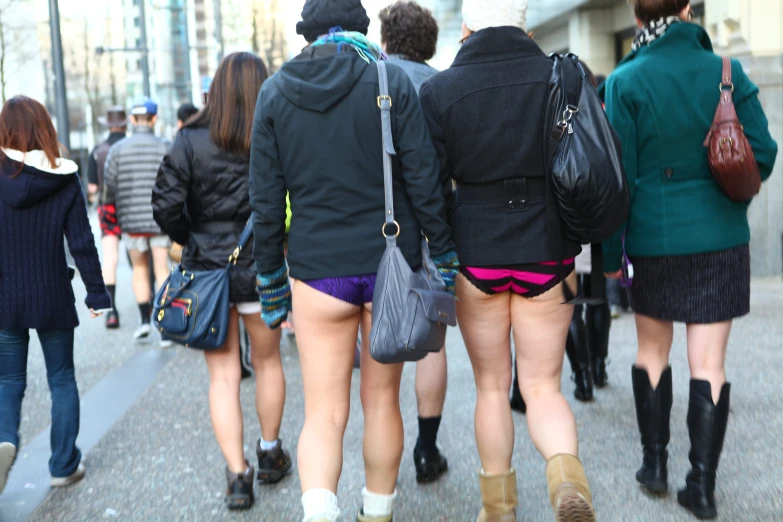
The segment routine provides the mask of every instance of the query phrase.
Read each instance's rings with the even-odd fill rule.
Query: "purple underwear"
[[[376,279],[376,274],[367,274],[363,275],[336,277],[302,281],[309,286],[323,293],[348,303],[358,306],[372,302]]]

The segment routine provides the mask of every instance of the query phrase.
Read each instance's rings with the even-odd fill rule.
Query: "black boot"
[[[576,399],[586,402],[593,400],[593,385],[592,374],[590,366],[590,353],[587,340],[585,324],[582,318],[583,306],[576,306],[569,330],[566,347],[566,353],[570,362],[572,370],[572,377],[575,383],[575,388],[574,395]]]
[[[636,477],[637,481],[653,493],[665,493],[668,489],[668,474],[667,467],[668,457],[667,446],[670,440],[670,416],[672,404],[672,382],[671,367],[666,368],[662,374],[656,389],[652,389],[647,371],[641,368],[634,366],[632,370],[632,377],[638,424],[640,432],[644,454],[642,467],[637,471]]]
[[[608,303],[603,303],[598,305],[588,305],[586,312],[586,326],[587,330],[588,344],[590,351],[593,381],[596,387],[601,388],[606,386],[608,379],[606,371],[606,359],[608,355],[609,337],[612,320],[611,313]]]
[[[254,502],[253,482],[254,472],[253,467],[248,464],[245,473],[233,473],[226,467],[227,491],[225,500],[228,510],[250,509]]]
[[[514,367],[514,379],[511,392],[510,404],[512,410],[517,411],[523,414],[527,413],[526,412],[526,404],[521,394],[519,386],[518,370],[515,360]]]
[[[681,505],[692,512],[699,520],[711,519],[717,516],[714,493],[716,480],[716,474],[725,436],[729,412],[730,398],[730,383],[725,383],[722,387],[718,404],[713,403],[710,382],[692,379],[690,383],[690,396],[687,420],[691,446],[689,457],[692,468],[686,478],[686,488],[678,492],[678,500]]]

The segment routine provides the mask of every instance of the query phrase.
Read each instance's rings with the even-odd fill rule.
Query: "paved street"
[[[298,522],[301,516],[299,481],[295,473],[278,485],[257,490],[257,505],[247,513],[229,513],[223,508],[224,464],[211,431],[207,402],[207,375],[201,354],[180,347],[163,356],[154,345],[134,345],[131,338],[137,316],[129,286],[129,268],[122,264],[118,297],[123,323],[121,331],[106,332],[101,321],[84,318],[77,332],[77,375],[84,407],[112,397],[99,397],[119,370],[140,371],[127,361],[157,360],[162,369],[158,374],[130,375],[129,383],[153,383],[134,392],[131,385],[115,392],[131,406],[86,453],[87,480],[69,489],[51,492],[27,520],[38,522],[113,520],[124,521],[205,521],[238,520]],[[783,521],[783,454],[779,436],[783,431],[783,388],[780,377],[783,365],[783,284],[778,281],[755,281],[753,288],[753,314],[735,325],[729,355],[729,379],[734,383],[731,418],[719,475],[717,495],[721,521]],[[596,402],[585,405],[572,400],[568,369],[562,382],[579,420],[581,447],[600,521],[691,521],[676,504],[674,492],[660,500],[643,495],[633,477],[640,458],[629,371],[634,357],[635,333],[631,316],[625,316],[612,327],[610,386],[598,393]],[[403,387],[406,450],[400,475],[395,520],[406,522],[473,522],[479,506],[476,472],[480,466],[473,439],[472,410],[475,398],[471,369],[458,330],[450,331],[448,343],[450,386],[439,444],[450,463],[450,471],[437,485],[417,487],[411,454],[416,435],[416,416],[412,366],[406,370]],[[552,521],[546,494],[544,464],[528,439],[525,416],[515,414],[517,441],[514,457],[520,488],[520,521]],[[688,442],[685,424],[688,383],[683,328],[677,328],[673,360],[675,392],[670,453],[670,481],[674,487],[682,484],[687,467]],[[353,406],[345,443],[345,465],[339,493],[344,521],[353,521],[361,499],[361,422],[357,376],[353,388]],[[25,446],[49,425],[49,400],[40,348],[35,340],[30,355],[28,384],[21,431]],[[281,437],[293,455],[304,416],[296,342],[284,340],[282,349],[289,392]],[[242,387],[247,457],[254,457],[252,447],[260,432],[254,415],[253,382],[246,381]],[[8,490],[0,499],[0,522],[22,520],[15,515],[24,502],[13,496],[14,472]],[[82,419],[83,436],[100,419]],[[24,468],[26,459],[34,453],[22,447],[18,468]],[[83,285],[76,281],[77,303],[83,300]],[[29,490],[44,487],[29,482],[21,487]]]

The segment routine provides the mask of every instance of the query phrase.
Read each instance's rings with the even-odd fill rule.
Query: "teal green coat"
[[[733,203],[713,179],[709,166],[707,150],[703,145],[719,102],[723,59],[714,53],[709,36],[699,25],[682,23],[671,26],[664,35],[649,45],[629,54],[607,80],[604,91],[607,116],[622,140],[623,162],[631,192],[630,214],[625,227],[627,253],[632,257],[683,255],[718,251],[750,243],[750,231],[747,217],[748,203]],[[778,148],[768,129],[768,122],[758,99],[758,88],[747,76],[739,62],[733,61],[734,102],[741,122],[754,152],[763,181],[771,175]],[[604,270],[613,273],[621,267],[621,230],[612,239],[604,243]]]

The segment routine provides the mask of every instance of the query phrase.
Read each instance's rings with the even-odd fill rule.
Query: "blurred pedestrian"
[[[56,131],[44,106],[29,97],[17,96],[7,100],[0,113],[0,274],[0,451],[0,493],[4,488],[10,468],[18,452],[22,401],[26,389],[29,330],[36,329],[42,347],[52,401],[51,456],[49,467],[52,487],[67,486],[81,480],[85,473],[81,452],[76,445],[80,419],[79,396],[74,373],[74,330],[79,324],[71,286],[71,271],[66,264],[64,242],[65,237],[87,290],[85,302],[93,319],[113,306],[103,281],[100,263],[88,217],[85,199],[75,163],[61,157]]]
[[[575,417],[559,389],[568,327],[574,312],[573,306],[563,304],[565,283],[575,292],[574,260],[581,247],[563,236],[554,237],[550,220],[559,219],[558,209],[547,202],[542,129],[552,62],[526,33],[527,0],[465,0],[463,4],[463,44],[451,68],[427,80],[421,88],[421,101],[440,160],[442,179],[456,179],[457,191],[449,201],[450,221],[462,266],[457,283],[459,324],[472,362],[477,389],[474,431],[482,466],[479,479],[483,507],[477,521],[516,521],[517,493],[516,472],[510,467],[515,439],[508,394],[512,381],[510,338],[513,333],[521,393],[527,405],[528,426],[532,440],[547,463],[546,474],[551,502],[558,521],[595,521],[586,474],[577,456],[578,443]],[[564,244],[562,260],[548,246],[552,244]]]
[[[380,14],[382,45],[389,57],[389,61],[403,69],[411,80],[417,93],[424,81],[439,72],[425,63],[435,55],[439,30],[438,25],[431,12],[412,1],[399,1],[382,10]],[[419,435],[413,451],[417,482],[426,483],[435,481],[447,471],[448,465],[446,458],[442,456],[437,446],[437,436],[441,421],[447,388],[447,362],[445,347],[439,352],[430,354],[416,364],[415,388],[417,401]]]
[[[292,301],[284,255],[287,188],[293,214],[288,244],[289,275],[297,280],[293,288],[294,315],[305,396],[305,423],[299,440],[298,459],[305,522],[336,521],[340,514],[336,492],[343,465],[343,439],[349,415],[352,365],[359,324],[367,347],[372,316],[371,306],[377,271],[386,244],[381,228],[385,211],[380,116],[376,103],[379,87],[376,61],[386,59],[382,49],[365,37],[370,21],[359,0],[307,0],[297,30],[310,44],[262,87],[256,111],[251,152],[250,196],[255,215],[255,247],[263,318],[270,327],[277,328],[286,317]],[[388,65],[397,154],[394,158],[396,214],[399,230],[398,245],[411,266],[421,265],[421,231],[426,232],[434,259],[447,280],[456,270],[435,155],[413,84],[399,67]],[[386,365],[373,361],[365,347],[361,367],[361,396],[364,415],[364,455],[366,484],[357,521],[391,522],[403,444],[403,429],[399,398],[402,364]]]
[[[187,124],[191,117],[195,116],[199,111],[191,102],[187,102],[180,105],[177,111],[177,128],[181,129]]]
[[[116,280],[121,232],[117,221],[116,208],[113,204],[104,204],[102,200],[104,184],[104,176],[107,157],[112,146],[126,137],[128,121],[126,110],[121,106],[116,106],[109,109],[105,118],[98,118],[99,122],[109,129],[110,135],[92,151],[88,163],[88,194],[98,196],[98,214],[100,223],[103,258],[102,263],[103,277],[112,300],[112,310],[107,313],[105,325],[107,329],[117,329],[121,326],[116,304]]]
[[[130,257],[133,270],[132,286],[140,314],[141,324],[132,335],[135,340],[147,340],[151,334],[150,318],[153,293],[150,287],[150,273],[151,267],[158,285],[162,284],[169,272],[168,253],[170,242],[153,218],[151,199],[158,169],[168,147],[167,142],[155,136],[154,131],[158,108],[157,104],[148,98],[133,107],[131,111],[132,135],[118,142],[111,147],[106,163],[103,196],[103,203],[116,206],[117,219],[122,232],[122,237]],[[171,346],[171,341],[161,341],[161,347]],[[150,261],[151,251],[152,267]]]
[[[634,275],[630,292],[637,325],[638,352],[632,375],[637,415],[644,454],[636,479],[651,492],[662,493],[668,489],[667,459],[672,401],[672,373],[669,362],[674,322],[686,323],[691,378],[688,411],[691,468],[678,502],[700,519],[714,518],[717,513],[714,494],[717,471],[730,411],[730,384],[726,382],[725,359],[732,321],[750,312],[750,234],[747,216],[749,202],[734,203],[712,177],[704,144],[722,97],[733,97],[739,119],[753,150],[762,181],[770,177],[778,149],[768,130],[768,122],[758,98],[759,91],[736,60],[731,62],[731,82],[722,74],[724,60],[715,54],[706,30],[689,22],[693,14],[688,0],[634,0],[633,7],[640,29],[631,51],[605,83],[606,111],[623,144],[623,161],[631,192],[631,211],[623,232]],[[604,244],[604,268],[618,278],[624,251],[620,234]]]
[[[217,270],[224,267],[251,215],[248,192],[251,134],[256,100],[262,84],[267,79],[267,70],[262,60],[251,53],[233,53],[224,58],[214,76],[206,106],[182,128],[160,168],[152,198],[155,220],[171,239],[184,245],[182,268],[191,271]],[[240,316],[250,339],[252,364],[256,374],[256,408],[262,436],[257,440],[258,480],[262,483],[277,483],[291,471],[292,462],[279,437],[286,392],[280,352],[280,330],[270,330],[261,320],[261,307],[256,290],[256,274],[252,249],[244,249],[231,272],[230,298],[233,305],[230,312],[229,333],[223,348],[204,352],[210,379],[209,403],[214,432],[227,463],[226,474],[228,484],[226,502],[229,509],[247,509],[253,505],[254,468],[244,458],[243,419],[239,393],[241,380],[239,322]]]

